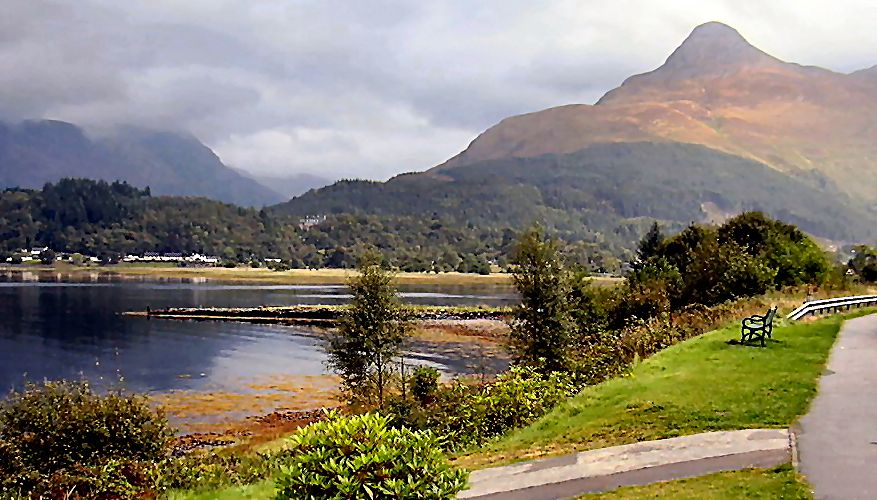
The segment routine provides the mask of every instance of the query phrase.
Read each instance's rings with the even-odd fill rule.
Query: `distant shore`
[[[226,282],[261,284],[343,284],[356,271],[347,269],[297,269],[285,271],[275,271],[265,268],[238,267],[234,268],[212,267],[179,267],[171,265],[114,264],[108,265],[78,266],[60,263],[53,266],[35,265],[0,265],[0,271],[43,272],[52,272],[74,275],[101,274],[132,277],[182,279],[205,279]],[[396,275],[397,284],[424,284],[447,285],[492,284],[503,285],[511,283],[510,275],[503,273],[494,273],[487,275],[451,272],[438,274],[401,272]]]
[[[297,269],[285,271],[274,271],[264,268],[237,267],[233,268],[211,267],[194,267],[190,268],[167,265],[122,264],[82,266],[58,263],[53,266],[35,265],[0,265],[0,271],[40,272],[69,274],[74,276],[97,273],[109,275],[161,279],[205,279],[215,281],[260,284],[341,284],[357,272],[349,269]],[[486,275],[453,272],[439,273],[400,272],[396,276],[396,283],[408,285],[511,285],[511,275],[506,273],[493,273]],[[614,284],[620,278],[593,278],[601,284]]]

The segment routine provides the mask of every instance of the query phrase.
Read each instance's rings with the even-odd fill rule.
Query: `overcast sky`
[[[398,172],[428,169],[462,150],[477,134],[506,116],[574,102],[591,103],[631,74],[655,69],[699,23],[717,19],[735,27],[753,44],[782,59],[846,72],[877,64],[877,1],[756,0],[462,1],[289,0],[0,0],[0,119],[53,118],[71,121],[98,131],[119,123],[192,132],[217,152],[226,163],[254,173],[280,175],[307,172],[333,178],[345,177],[386,178]]]

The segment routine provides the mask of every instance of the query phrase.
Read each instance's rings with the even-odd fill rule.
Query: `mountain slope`
[[[400,214],[442,217],[476,225],[520,227],[537,221],[555,228],[570,239],[600,242],[611,238],[628,245],[637,239],[645,218],[663,220],[673,226],[714,218],[716,214],[732,214],[747,210],[761,210],[819,236],[842,240],[874,237],[871,214],[828,182],[821,188],[783,174],[760,163],[695,145],[662,142],[595,145],[572,154],[488,160],[458,168],[398,176],[384,183],[364,181],[345,181],[306,194],[274,208],[279,212],[296,215],[337,213]]]
[[[877,78],[871,78],[872,69],[850,75],[784,62],[753,47],[733,29],[720,23],[708,23],[695,29],[662,66],[651,72],[630,77],[620,87],[609,92],[594,105],[569,105],[508,118],[481,134],[466,150],[435,169],[441,171],[493,159],[572,153],[595,144],[619,142],[677,142],[697,144],[753,160],[800,179],[828,179],[845,192],[867,201],[877,197],[877,176],[862,175],[872,171],[877,157]]]
[[[288,199],[301,195],[310,190],[326,186],[333,182],[331,179],[306,173],[301,173],[288,176],[279,176],[253,175],[253,178],[261,184],[270,188],[278,192]]]
[[[202,196],[242,205],[257,206],[275,203],[283,199],[280,195],[225,166],[213,152],[192,136],[130,128],[122,130],[110,137],[94,140],[86,136],[81,129],[70,123],[50,120],[24,122],[16,125],[0,125],[0,187],[15,186],[33,188],[68,177],[78,177],[108,180],[124,180],[138,187],[149,186],[155,194]]]

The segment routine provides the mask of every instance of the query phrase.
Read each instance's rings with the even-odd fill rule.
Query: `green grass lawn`
[[[460,465],[477,468],[531,458],[711,431],[751,428],[785,428],[806,410],[816,391],[817,382],[842,321],[840,316],[817,321],[775,327],[774,339],[764,348],[728,344],[729,340],[739,338],[738,328],[735,324],[670,347],[636,366],[629,375],[587,389],[530,426],[514,432],[476,452],[456,459]]]
[[[772,469],[751,469],[739,471],[718,473],[694,478],[653,484],[645,486],[627,487],[601,494],[589,494],[579,498],[583,500],[619,500],[651,498],[656,499],[693,500],[718,500],[746,498],[751,499],[808,499],[812,498],[808,487],[795,472],[789,464]]]

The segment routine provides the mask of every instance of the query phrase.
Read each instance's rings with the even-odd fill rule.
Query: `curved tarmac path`
[[[801,419],[797,433],[800,470],[811,484],[817,499],[877,499],[877,314],[846,321],[839,332],[838,339],[830,355],[826,371],[820,381],[818,394],[809,412]]]
[[[712,432],[600,449],[475,471],[470,475],[470,488],[457,496],[461,499],[498,500],[552,500],[576,497],[584,493],[610,490],[621,486],[638,485],[697,476],[716,472],[754,468],[764,468],[790,462],[791,454],[790,433],[784,429],[751,429],[734,431]]]

